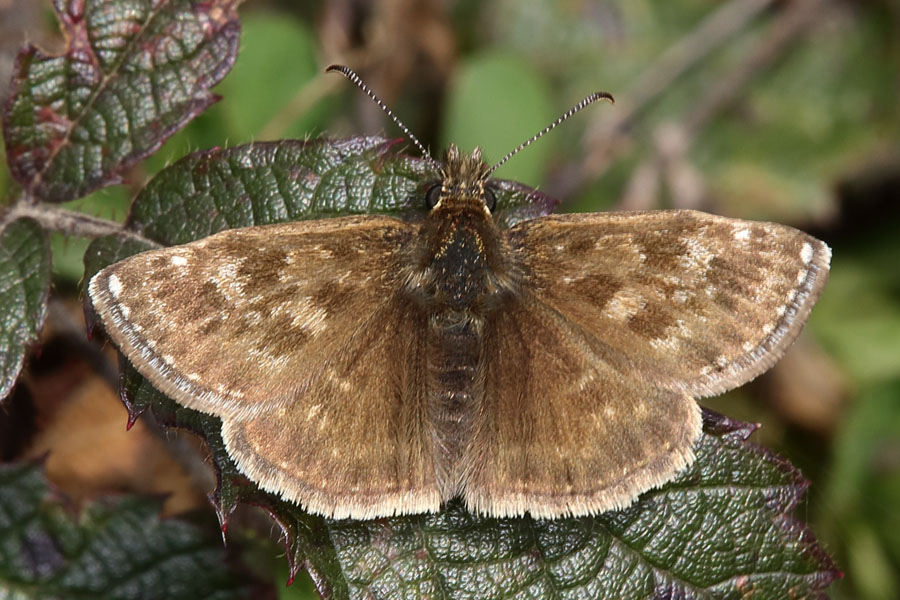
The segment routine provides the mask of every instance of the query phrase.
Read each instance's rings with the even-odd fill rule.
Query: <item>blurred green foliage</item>
[[[900,267],[900,212],[896,209],[900,170],[900,34],[900,5],[888,0],[868,3],[824,2],[809,24],[699,127],[678,161],[703,183],[705,209],[734,216],[775,220],[814,230],[835,248],[832,277],[808,327],[809,336],[821,345],[847,383],[850,395],[829,432],[807,435],[788,422],[781,423],[773,440],[790,457],[813,465],[807,517],[847,575],[832,588],[837,599],[884,600],[900,597]],[[546,188],[546,182],[569,181],[587,153],[598,149],[584,144],[591,132],[627,112],[635,84],[670,46],[689,36],[704,19],[727,4],[700,0],[541,0],[533,2],[459,0],[440,13],[454,45],[439,72],[448,72],[442,101],[401,116],[415,133],[436,130],[435,138],[421,140],[434,150],[454,141],[466,150],[480,144],[494,161],[593,90],[610,90],[617,98],[616,106],[594,106],[515,158],[498,175]],[[274,124],[280,138],[346,131],[361,94],[349,82],[319,99],[308,91],[322,85],[322,67],[341,58],[332,49],[343,44],[357,62],[390,71],[391,61],[416,63],[396,89],[374,91],[399,96],[398,108],[424,84],[421,72],[430,68],[426,41],[413,39],[373,51],[366,44],[377,36],[388,3],[376,3],[353,18],[346,40],[331,40],[329,3],[318,0],[296,12],[269,4],[247,4],[242,12],[244,31],[238,63],[217,90],[225,99],[170,140],[134,177],[136,182],[192,150],[250,141]],[[572,185],[564,207],[580,210],[614,209],[642,165],[653,165],[661,126],[683,125],[723,79],[747,65],[746,58],[771,42],[772,31],[796,3],[771,3],[647,102],[615,140],[609,164]],[[85,242],[55,236],[54,271],[62,281],[78,281]],[[109,218],[123,219],[133,190],[102,191],[78,203],[80,209]],[[849,199],[839,194],[843,184],[874,177],[889,183]],[[283,121],[283,111],[303,93],[313,99],[298,120]],[[750,404],[749,415],[728,411],[728,399],[717,406],[732,415],[769,421],[768,409]],[[655,209],[672,205],[678,197],[660,181],[661,192],[651,197]],[[307,597],[297,585],[282,592],[285,599]],[[0,192],[9,193],[10,177],[1,171]],[[383,120],[382,131],[399,136],[395,127]]]

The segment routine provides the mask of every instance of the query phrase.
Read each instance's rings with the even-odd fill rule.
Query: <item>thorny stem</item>
[[[668,131],[657,131],[654,153],[634,170],[626,192],[618,203],[619,209],[645,210],[653,207],[645,202],[648,198],[646,190],[653,185],[652,180],[683,160],[694,140],[713,118],[737,99],[755,76],[778,59],[789,44],[795,41],[808,30],[829,0],[796,0],[771,26],[740,63],[730,69],[717,82],[688,112],[680,122],[669,123],[665,126]],[[679,136],[676,157],[661,144],[661,139],[671,139],[673,134]]]
[[[629,89],[617,96],[626,98],[621,104],[628,107],[625,112],[593,128],[586,134],[585,145],[591,149],[573,172],[566,173],[568,182],[564,190],[553,190],[558,195],[570,195],[587,181],[593,180],[602,174],[626,145],[616,141],[629,135],[628,130],[651,103],[672,84],[721,46],[729,42],[771,4],[773,0],[732,0],[713,13],[664,52],[657,61],[646,70]],[[747,59],[730,69],[730,73],[694,107],[689,108],[689,115],[684,119],[690,133],[695,133],[739,95],[752,78],[778,57],[789,42],[805,30],[828,0],[798,0],[791,3],[776,16],[770,30],[759,40]]]
[[[6,222],[25,217],[33,219],[42,225],[47,230],[60,232],[70,235],[88,238],[94,238],[109,235],[125,236],[131,239],[155,246],[159,244],[125,227],[117,222],[62,208],[56,205],[41,203],[34,204],[22,201],[15,203],[6,213],[0,215],[0,221]]]

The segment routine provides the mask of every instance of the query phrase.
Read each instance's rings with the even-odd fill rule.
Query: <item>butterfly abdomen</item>
[[[474,417],[477,413],[478,391],[478,369],[481,358],[481,328],[476,320],[451,313],[434,315],[430,320],[428,335],[428,407],[434,444],[438,484],[445,500],[455,495],[457,482],[456,469],[471,437]]]

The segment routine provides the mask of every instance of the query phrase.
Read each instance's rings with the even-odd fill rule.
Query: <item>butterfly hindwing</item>
[[[484,327],[484,398],[464,465],[464,497],[469,508],[497,516],[531,514],[536,517],[597,513],[629,505],[639,493],[669,480],[693,459],[692,447],[700,433],[700,411],[695,401],[686,394],[652,385],[631,370],[631,364],[614,348],[610,348],[529,294],[512,301]]]
[[[420,308],[397,296],[380,307],[341,344],[319,358],[320,369],[291,404],[242,419],[229,419],[223,425],[223,437],[230,454],[241,470],[262,487],[317,513],[337,517],[369,518],[397,513],[435,512],[441,505],[435,474],[426,400],[423,329],[427,320]]]

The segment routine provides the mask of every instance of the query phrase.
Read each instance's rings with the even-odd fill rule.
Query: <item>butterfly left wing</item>
[[[697,397],[718,394],[742,384],[768,369],[780,358],[802,328],[827,279],[831,251],[826,244],[802,232],[783,225],[731,219],[689,210],[554,215],[520,223],[505,233],[524,271],[522,287],[597,339],[618,350],[635,371],[653,383]]]
[[[92,278],[88,292],[106,330],[125,355],[154,386],[183,405],[222,418],[225,447],[242,471],[264,488],[321,514],[360,517],[437,510],[440,504],[425,409],[421,341],[426,315],[400,293],[408,243],[416,232],[416,226],[383,216],[340,218],[231,230],[185,245],[143,253],[107,267]]]

